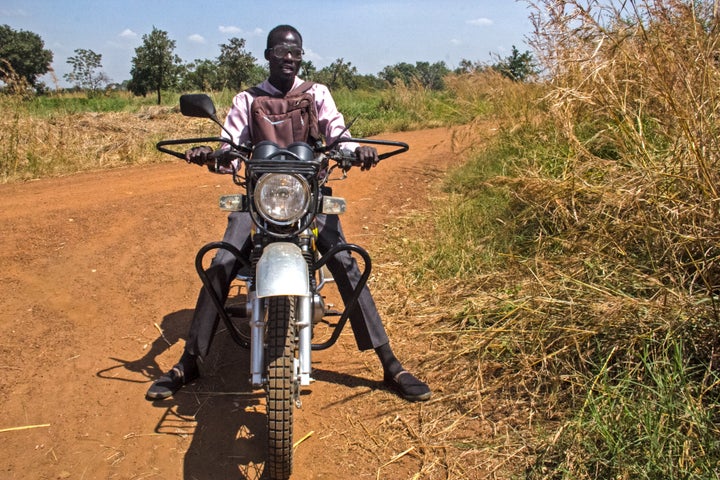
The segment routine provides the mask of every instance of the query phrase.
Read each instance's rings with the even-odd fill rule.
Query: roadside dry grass
[[[105,97],[78,98],[76,94],[62,94],[55,98],[28,98],[23,94],[29,90],[19,78],[14,89],[8,88],[0,96],[0,109],[5,113],[0,119],[0,182],[25,181],[43,177],[64,175],[91,170],[168,161],[173,159],[156,151],[155,145],[160,139],[216,136],[219,129],[208,121],[180,117],[177,103],[178,93],[167,95],[173,105],[146,105],[144,100],[131,97],[123,93],[112,93]],[[338,103],[349,119],[359,117],[352,129],[356,136],[371,136],[379,133],[457,124],[472,118],[472,112],[465,112],[453,107],[453,98],[418,87],[412,88],[400,86],[383,91],[363,92],[337,91]],[[210,93],[216,102],[219,118],[224,118],[232,97],[229,91]]]
[[[0,109],[5,108],[15,115],[0,117],[0,179],[4,182],[63,175],[93,170],[167,161],[171,158],[156,151],[155,143],[163,138],[176,137],[215,135],[215,131],[209,132],[207,122],[180,120],[175,107],[147,107],[136,113],[121,112],[58,114],[40,118],[29,114],[21,105],[8,105],[14,99],[0,96]]]
[[[389,269],[384,283],[394,287],[382,294],[392,299],[390,310],[401,319],[419,311],[419,321],[402,325],[399,330],[421,327],[427,332],[429,349],[421,354],[421,363],[445,388],[444,404],[428,406],[428,424],[444,425],[422,439],[427,446],[451,445],[447,467],[451,478],[605,479],[610,478],[717,478],[720,462],[718,339],[719,244],[718,187],[720,180],[717,110],[719,29],[716,20],[717,2],[664,1],[590,2],[550,0],[532,3],[538,8],[536,44],[549,74],[545,90],[509,85],[506,98],[493,93],[491,80],[475,81],[475,96],[525,102],[523,107],[491,106],[501,127],[493,143],[475,142],[468,163],[450,176],[431,210],[406,218],[388,246],[387,259],[414,266],[411,270]],[[486,425],[488,434],[472,441],[462,436],[468,425]],[[460,458],[469,462],[463,467],[451,461]]]

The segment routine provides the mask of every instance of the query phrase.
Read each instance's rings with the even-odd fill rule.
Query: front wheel
[[[270,478],[274,480],[284,480],[289,478],[292,471],[293,443],[293,401],[297,386],[294,376],[294,360],[296,349],[296,303],[294,297],[271,297],[268,302],[267,325],[267,345],[266,349],[267,369],[267,384],[266,389],[267,399],[268,451],[266,466]]]

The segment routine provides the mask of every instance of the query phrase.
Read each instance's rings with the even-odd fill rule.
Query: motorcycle
[[[344,213],[347,204],[344,199],[332,196],[328,181],[345,179],[351,167],[361,166],[355,154],[341,149],[343,143],[349,142],[389,147],[389,151],[377,155],[380,160],[408,151],[408,145],[402,142],[341,137],[330,145],[296,142],[285,148],[266,141],[253,145],[236,145],[226,137],[210,137],[160,141],[157,150],[185,160],[185,154],[167,147],[213,142],[228,145],[207,155],[207,161],[217,167],[223,163],[232,170],[233,181],[244,193],[221,196],[219,203],[222,210],[248,212],[256,226],[251,236],[252,251],[248,258],[232,245],[225,242],[212,242],[200,248],[195,259],[195,267],[204,286],[235,343],[250,350],[249,381],[254,388],[264,388],[266,395],[267,423],[267,457],[265,468],[271,479],[288,479],[292,471],[293,443],[293,409],[301,407],[300,390],[312,382],[311,352],[329,348],[336,343],[370,275],[371,259],[366,250],[354,244],[339,245],[321,255],[316,246],[317,230],[315,223],[317,214],[336,215]],[[331,281],[324,267],[327,261],[343,249],[362,257],[364,265],[359,283],[341,313],[333,310],[320,291]],[[229,250],[242,265],[237,280],[244,283],[245,299],[238,304],[230,299],[225,303],[217,295],[203,266],[206,254],[219,249]],[[206,94],[188,94],[180,97],[181,113],[185,116],[210,119],[223,128],[211,99]],[[325,318],[338,317],[326,341],[313,344],[313,328]]]

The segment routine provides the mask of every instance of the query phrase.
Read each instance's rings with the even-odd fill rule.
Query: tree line
[[[102,55],[91,50],[79,48],[66,60],[73,70],[63,77],[78,90],[94,93],[101,92],[110,86],[125,89],[138,96],[156,95],[160,105],[162,91],[206,91],[228,89],[237,91],[260,82],[268,75],[267,67],[246,50],[245,39],[234,37],[220,45],[220,54],[214,59],[201,59],[185,62],[175,53],[176,43],[165,31],[153,27],[152,31],[142,37],[142,44],[137,48],[131,62],[130,79],[115,85],[102,70]],[[458,67],[451,71],[444,62],[417,62],[413,64],[402,62],[385,68],[376,75],[361,75],[353,64],[341,57],[320,70],[310,61],[302,61],[300,77],[325,84],[332,89],[340,88],[357,89],[379,89],[398,84],[417,84],[427,89],[440,90],[444,88],[444,77],[451,73],[468,73],[491,68],[516,81],[527,81],[535,76],[537,68],[532,54],[527,51],[522,53],[513,45],[511,54],[504,58],[497,57],[495,62],[490,64],[463,59]],[[52,69],[53,53],[45,47],[41,37],[36,33],[14,29],[3,24],[0,28],[0,81],[6,84],[13,78],[19,78],[38,93],[47,92],[47,87],[38,79]]]

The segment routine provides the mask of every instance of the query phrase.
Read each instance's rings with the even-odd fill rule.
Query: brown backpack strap
[[[311,88],[315,85],[315,82],[309,81],[305,81],[297,87],[288,92],[285,96],[290,96],[296,94],[306,93]]]
[[[260,88],[256,86],[255,86],[245,90],[245,92],[249,93],[252,97],[265,96],[272,96],[271,94]]]

